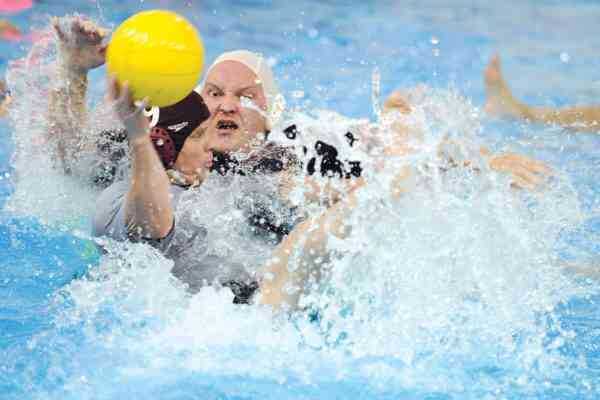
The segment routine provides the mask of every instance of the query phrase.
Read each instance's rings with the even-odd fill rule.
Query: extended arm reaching
[[[73,161],[77,159],[82,149],[84,141],[82,136],[87,117],[86,102],[86,96],[88,83],[87,76],[89,70],[104,64],[106,47],[103,43],[107,31],[79,17],[54,18],[52,24],[57,36],[58,57],[56,73],[55,86],[50,92],[48,116],[49,126],[49,138],[55,142],[57,149],[57,158],[65,173],[70,172]]]
[[[489,168],[497,172],[509,174],[512,180],[511,184],[514,188],[532,190],[541,186],[552,173],[552,169],[544,163],[522,155],[513,153],[492,154],[487,148],[481,147],[480,152],[487,162]],[[419,149],[410,146],[411,138],[413,143],[422,136],[417,127],[405,125],[395,121],[391,126],[394,132],[394,142],[385,149],[385,155],[403,156]],[[408,114],[413,111],[407,97],[402,92],[396,91],[389,96],[384,107],[384,112],[398,111],[403,114]],[[400,182],[404,181],[409,170],[405,169],[399,176]],[[473,160],[466,160],[461,164],[465,167],[470,167]],[[452,141],[444,141],[442,145],[452,144]]]
[[[125,210],[125,222],[129,231],[139,237],[151,239],[159,239],[167,236],[173,225],[174,218],[170,195],[170,181],[150,138],[149,123],[143,112],[143,105],[135,106],[127,85],[122,86],[112,77],[109,82],[109,99],[114,102],[115,109],[126,129],[131,151],[131,166],[132,170],[129,190],[126,197]]]
[[[346,237],[350,229],[346,222],[350,212],[356,207],[357,202],[353,191],[344,199],[339,201],[317,217],[308,219],[297,226],[279,245],[274,252],[264,271],[264,277],[260,285],[260,303],[276,307],[286,308],[292,310],[296,308],[301,294],[311,274],[318,279],[322,273],[322,269],[330,255],[329,244],[329,237],[342,238]],[[291,271],[289,266],[297,254],[300,264]]]
[[[499,56],[494,56],[487,67],[484,75],[487,94],[486,111],[492,115],[526,120],[530,122],[557,125],[575,131],[600,131],[600,105],[580,106],[560,108],[542,107],[533,107],[515,98],[511,91],[502,74]]]

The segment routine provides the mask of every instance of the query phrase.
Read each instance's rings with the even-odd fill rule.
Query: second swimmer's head
[[[201,88],[201,94],[213,118],[206,132],[211,138],[211,144],[213,149],[220,152],[228,152],[242,150],[247,147],[257,138],[259,134],[268,132],[278,120],[285,106],[283,98],[280,93],[270,67],[262,55],[245,50],[238,50],[225,53],[218,57],[207,71],[206,78]]]

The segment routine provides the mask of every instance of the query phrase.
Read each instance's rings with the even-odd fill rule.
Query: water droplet
[[[568,63],[570,60],[570,55],[566,52],[561,52],[560,57],[561,61],[564,63]]]
[[[264,274],[263,278],[268,281],[271,281],[275,279],[275,274],[269,272]]]
[[[372,72],[371,87],[371,96],[373,111],[378,120],[379,119],[381,112],[380,100],[381,84],[381,74],[378,67],[375,67]]]
[[[440,43],[439,38],[435,37],[437,36],[432,36],[430,40],[430,43],[433,45],[438,45]]]
[[[440,49],[436,48],[435,47],[432,51],[432,53],[434,57],[438,57],[440,54]]]
[[[301,90],[296,90],[291,92],[293,98],[295,98],[299,99],[304,97],[305,96],[305,92]]]
[[[312,39],[316,38],[320,32],[316,29],[313,28],[308,31],[308,36]]]

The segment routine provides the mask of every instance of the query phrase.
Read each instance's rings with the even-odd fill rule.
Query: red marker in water
[[[16,13],[31,8],[33,5],[33,0],[0,0],[0,13]]]
[[[17,41],[22,39],[22,35],[19,29],[8,21],[6,20],[0,19],[0,39],[12,41]]]

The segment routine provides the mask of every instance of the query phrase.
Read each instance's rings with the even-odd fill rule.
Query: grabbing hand
[[[512,181],[511,185],[516,188],[533,190],[539,187],[551,173],[551,169],[545,164],[541,162],[522,155],[511,153],[493,156],[489,160],[489,167],[495,171],[508,173],[512,176]]]
[[[377,134],[380,137],[374,138],[372,134],[369,140],[373,143],[378,143],[382,150],[383,156],[402,157],[412,153],[417,150],[417,145],[422,135],[418,127],[411,123],[406,117],[410,115],[413,111],[411,103],[411,95],[409,91],[396,90],[387,98],[384,104],[382,115]],[[414,92],[422,89],[418,87],[410,90]],[[385,135],[387,140],[383,140],[383,135]]]
[[[406,93],[400,90],[396,90],[391,93],[384,103],[383,112],[386,113],[393,111],[397,111],[403,114],[409,114],[412,112],[412,108],[410,104],[409,97]]]
[[[69,71],[84,73],[88,71],[104,64],[106,56],[106,46],[103,42],[109,31],[100,27],[88,20],[84,20],[81,16],[75,16],[69,17],[54,18],[52,21],[52,26],[56,33],[58,38],[58,44],[59,54],[63,67]]]
[[[125,128],[130,141],[140,138],[149,136],[149,122],[143,112],[147,102],[142,100],[141,104],[135,105],[133,100],[132,95],[127,83],[121,85],[114,76],[110,76],[108,82],[108,99],[113,105],[115,111]]]

